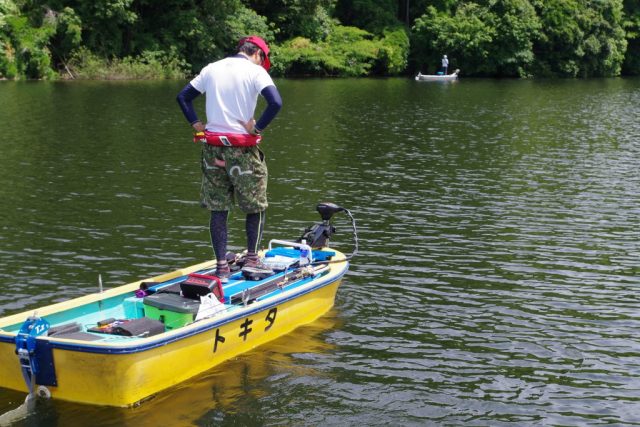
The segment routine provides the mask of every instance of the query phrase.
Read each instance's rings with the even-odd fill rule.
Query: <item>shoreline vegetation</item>
[[[449,57],[449,69],[460,68],[465,76],[521,78],[567,78],[608,77],[640,74],[640,1],[636,0],[474,0],[218,0],[211,2],[176,0],[159,8],[150,0],[95,0],[91,2],[76,0],[0,0],[0,80],[35,79],[133,80],[182,79],[195,75],[207,63],[232,53],[237,39],[249,34],[259,34],[271,44],[273,77],[361,77],[413,75],[418,72],[432,74],[437,72],[443,53]]]
[[[178,58],[167,56],[160,52],[145,52],[137,57],[128,56],[124,58],[105,59],[84,49],[80,49],[64,66],[63,70],[58,71],[58,78],[65,80],[150,80],[173,79],[183,79],[187,77],[188,64]]]

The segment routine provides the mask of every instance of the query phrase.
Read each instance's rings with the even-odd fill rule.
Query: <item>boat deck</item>
[[[150,334],[142,334],[129,336],[105,331],[99,325],[109,325],[115,328],[123,322],[139,319],[153,319],[157,324],[160,320],[164,325],[164,332],[186,326],[194,322],[200,305],[200,300],[183,297],[180,292],[180,284],[188,278],[188,274],[163,281],[148,283],[146,295],[129,292],[96,301],[67,310],[49,314],[46,318],[50,325],[49,336],[95,342],[126,342],[147,338]],[[329,270],[326,266],[318,268],[309,267],[306,274],[300,274],[301,269],[295,263],[298,259],[284,257],[275,254],[280,262],[285,259],[282,270],[260,280],[246,280],[241,270],[233,272],[228,282],[222,285],[224,300],[221,304],[218,312],[229,313],[259,301],[274,297],[281,293],[304,285],[325,274]],[[332,256],[331,251],[319,251],[313,251],[316,259],[326,259]],[[22,323],[1,328],[5,332],[16,333],[21,329]],[[194,272],[203,275],[211,275],[215,273],[215,268],[206,268]],[[149,300],[148,297],[154,298],[155,302]]]

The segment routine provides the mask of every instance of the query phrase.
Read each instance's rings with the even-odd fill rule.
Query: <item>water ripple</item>
[[[318,219],[312,208],[320,200],[331,200],[352,210],[358,221],[360,250],[337,296],[334,323],[321,331],[311,347],[300,347],[304,333],[267,356],[268,375],[247,379],[242,387],[218,385],[219,376],[197,382],[220,400],[193,397],[201,410],[197,424],[254,422],[264,425],[555,425],[640,424],[640,317],[637,313],[640,278],[640,170],[639,81],[618,79],[585,81],[461,81],[453,85],[421,85],[409,80],[392,79],[369,81],[284,81],[281,88],[288,107],[270,128],[264,144],[270,168],[270,205],[265,238],[297,238],[306,225]],[[151,141],[135,120],[119,120],[114,110],[88,112],[104,139],[89,145],[44,146],[25,155],[14,143],[11,129],[1,141],[4,156],[0,195],[10,208],[3,211],[0,257],[0,313],[4,314],[79,295],[96,288],[99,273],[110,287],[211,257],[206,216],[198,207],[198,151],[184,139],[184,123],[167,123],[165,101],[159,101],[155,120],[163,137]],[[349,253],[352,249],[349,219],[337,216],[335,247]],[[235,211],[230,218],[231,249],[244,247],[243,216]],[[72,95],[80,98],[126,91],[99,87]],[[227,365],[251,370],[262,351]],[[68,130],[50,123],[45,129],[67,135]],[[118,415],[117,422],[134,421],[136,414]],[[143,108],[133,96],[125,108]],[[22,110],[36,102],[22,97]],[[276,356],[289,351],[294,355],[283,361]],[[176,96],[163,89],[161,99]],[[105,411],[97,419],[113,419]]]

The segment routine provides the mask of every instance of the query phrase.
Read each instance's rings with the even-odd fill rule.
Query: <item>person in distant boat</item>
[[[239,40],[236,54],[209,64],[178,93],[177,100],[185,117],[196,132],[203,133],[202,164],[201,205],[211,211],[210,220],[211,241],[217,262],[216,275],[227,282],[230,270],[226,257],[228,232],[227,227],[228,214],[235,202],[246,215],[247,254],[244,267],[264,268],[259,259],[258,252],[265,222],[265,211],[268,205],[266,192],[268,172],[264,154],[258,147],[262,133],[282,108],[282,99],[272,79],[268,73],[270,65],[268,44],[261,38],[254,35]],[[207,124],[202,123],[198,118],[192,103],[196,97],[205,93]],[[262,95],[268,103],[257,122],[254,117],[258,95]]]
[[[448,55],[444,55],[441,62],[442,66],[442,71],[444,75],[447,75],[448,68],[449,62],[447,56]]]

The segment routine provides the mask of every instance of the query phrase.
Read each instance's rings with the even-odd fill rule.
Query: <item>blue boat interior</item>
[[[99,342],[106,342],[141,339],[185,326],[194,322],[201,304],[199,298],[188,298],[180,291],[182,284],[194,273],[158,283],[145,283],[144,289],[103,299],[70,309],[43,316],[49,326],[47,336]],[[233,272],[227,283],[221,284],[222,291],[215,302],[218,312],[227,312],[241,309],[248,305],[276,296],[280,293],[302,286],[327,273],[328,268],[320,266],[308,268],[299,265],[300,250],[295,248],[278,248],[271,249],[265,254],[264,263],[273,267],[274,273],[258,280],[248,280],[241,270]],[[312,258],[313,262],[330,260],[336,253],[328,250],[312,250]],[[215,268],[196,271],[196,276],[207,277],[215,273]],[[22,323],[2,328],[7,332],[19,333]]]

